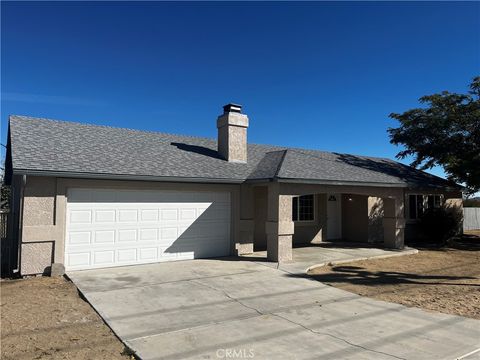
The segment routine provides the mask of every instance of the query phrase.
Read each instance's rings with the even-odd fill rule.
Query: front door
[[[341,230],[341,194],[336,193],[327,194],[327,240],[337,240],[342,238]]]

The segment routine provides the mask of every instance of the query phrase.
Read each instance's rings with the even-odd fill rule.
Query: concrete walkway
[[[429,312],[366,298],[328,286],[304,276],[293,274],[251,261],[227,259],[197,260],[77,272],[68,274],[87,299],[128,347],[143,359],[338,359],[457,359],[480,348],[480,321],[461,317]],[[479,352],[464,357],[470,359],[478,358]]]
[[[332,242],[323,242],[318,244],[311,244],[301,247],[297,247],[293,249],[293,261],[289,263],[276,264],[278,263],[267,262],[267,255],[266,251],[259,251],[252,254],[241,256],[254,260],[258,263],[285,271],[294,274],[305,274],[309,269],[330,264],[336,264],[358,260],[362,260],[416,254],[418,250],[407,247],[401,250],[380,248],[372,247],[367,244]]]

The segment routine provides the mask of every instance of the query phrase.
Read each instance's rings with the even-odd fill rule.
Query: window
[[[427,208],[429,209],[440,208],[441,204],[441,200],[440,195],[428,195]]]
[[[292,203],[292,217],[293,221],[314,221],[314,195],[304,195],[306,196],[294,197]]]
[[[425,210],[439,208],[441,207],[441,195],[409,195],[409,219],[416,219],[420,218],[424,214]]]

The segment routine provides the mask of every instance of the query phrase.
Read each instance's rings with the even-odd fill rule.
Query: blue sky
[[[17,114],[209,137],[216,137],[215,121],[225,103],[236,102],[244,105],[244,111],[250,116],[249,141],[393,158],[399,149],[389,143],[386,128],[397,125],[387,114],[416,107],[419,96],[444,90],[464,92],[470,80],[480,73],[480,2],[438,2],[414,3],[379,2],[252,3],[165,3],[159,2],[131,3],[53,2],[2,2],[1,87],[1,140],[5,143],[8,114]]]

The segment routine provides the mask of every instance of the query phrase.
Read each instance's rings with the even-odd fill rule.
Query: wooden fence
[[[7,210],[0,210],[0,239],[3,240],[6,238],[7,234],[7,224],[9,211]]]
[[[480,230],[480,207],[466,207],[462,210],[464,210],[464,214],[463,227],[464,231],[467,230]]]
[[[2,277],[9,271],[10,263],[10,251],[11,253],[10,245],[7,241],[7,227],[9,212],[8,210],[0,210],[0,263],[1,265],[0,270]]]

